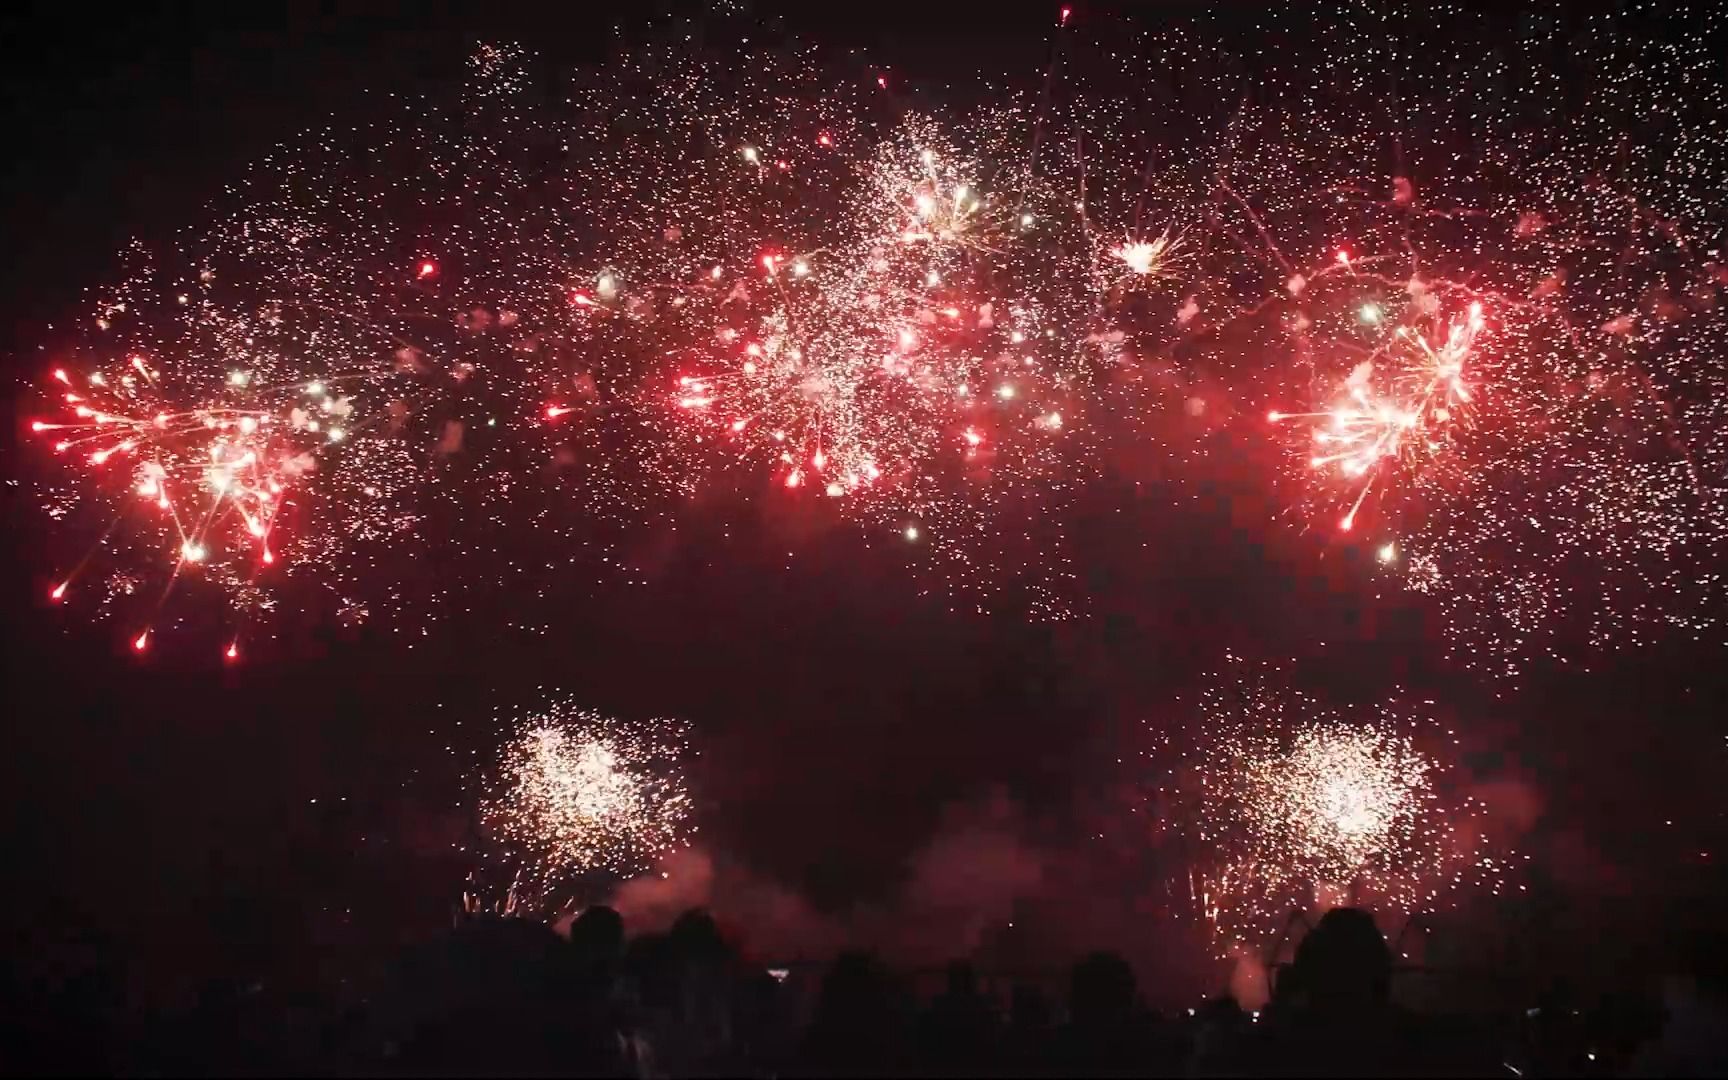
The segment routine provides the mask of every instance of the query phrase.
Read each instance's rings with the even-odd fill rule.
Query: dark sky
[[[1122,814],[1146,731],[1224,650],[1303,660],[1302,681],[1345,699],[1368,698],[1399,681],[1436,698],[1459,725],[1478,775],[1511,782],[1537,809],[1519,835],[1537,887],[1513,920],[1564,910],[1544,957],[1586,955],[1586,929],[1653,945],[1653,918],[1690,924],[1724,896],[1708,852],[1721,837],[1724,685],[1719,651],[1673,645],[1608,660],[1593,674],[1536,676],[1508,697],[1442,665],[1418,607],[1376,602],[1349,556],[1261,525],[1272,508],[1225,471],[1177,508],[1159,498],[1153,467],[1127,461],[1089,498],[1076,543],[1095,605],[1091,619],[1053,626],[953,613],[881,573],[856,575],[857,542],[800,536],[778,521],[742,519],[728,540],[686,535],[649,591],[595,588],[550,635],[508,635],[496,628],[508,598],[492,597],[412,645],[387,631],[308,631],[292,653],[232,670],[163,648],[141,663],[125,653],[114,626],[69,621],[41,601],[49,572],[44,525],[15,485],[8,488],[6,773],[12,927],[38,942],[83,926],[113,936],[140,968],[186,971],[278,962],[305,947],[436,924],[459,891],[466,865],[447,850],[465,828],[457,783],[471,752],[489,747],[491,706],[532,703],[535,687],[561,688],[602,711],[685,716],[697,724],[704,849],[829,911],[897,897],[918,857],[954,816],[1005,796],[1017,841],[1052,867],[1097,864],[1074,903],[1110,935],[1156,935],[1139,906],[1159,868],[1132,861],[1137,827]],[[160,14],[132,4],[99,15],[46,4],[9,6],[0,17],[8,143],[0,243],[6,362],[13,382],[37,375],[38,353],[130,235],[165,236],[272,142],[349,106],[364,87],[401,89],[451,78],[474,40],[521,37],[548,54],[547,70],[604,54],[602,29],[570,13],[476,17],[474,5],[359,5],[261,14],[247,5],[194,5]],[[909,78],[940,79],[959,49],[979,66],[1032,70],[1043,60],[1050,12],[981,20],[981,9],[870,5],[866,15],[814,27],[831,44],[865,45]],[[1045,889],[1045,921],[1063,921],[1061,895]],[[1070,926],[1049,936],[1066,950],[1085,936]],[[7,445],[9,476],[31,447]]]

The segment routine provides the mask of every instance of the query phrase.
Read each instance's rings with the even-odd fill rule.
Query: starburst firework
[[[1277,929],[1285,915],[1346,902],[1373,907],[1401,916],[1431,911],[1466,886],[1499,892],[1511,857],[1488,842],[1483,809],[1471,796],[1456,794],[1452,769],[1420,743],[1442,744],[1445,733],[1422,714],[1395,700],[1360,712],[1340,713],[1278,686],[1270,675],[1237,672],[1234,678],[1217,678],[1202,695],[1190,743],[1161,790],[1169,816],[1160,827],[1183,833],[1196,843],[1189,873],[1191,899],[1211,927],[1220,949],[1252,943]]]
[[[625,877],[648,868],[658,856],[688,839],[690,806],[681,771],[686,749],[684,725],[663,719],[635,725],[561,703],[526,719],[503,748],[497,776],[479,810],[498,859],[543,895],[597,874]]]

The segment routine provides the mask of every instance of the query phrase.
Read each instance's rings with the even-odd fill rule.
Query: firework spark
[[[1589,57],[1591,77],[1568,83],[1528,53],[1494,44],[1486,21],[1461,19],[1447,31],[1471,42],[1481,73],[1549,92],[1562,84],[1578,98],[1548,111],[1541,140],[1532,140],[1527,116],[1457,98],[1458,72],[1374,42],[1375,20],[1340,22],[1336,61],[1358,75],[1235,112],[1203,172],[1171,176],[1172,201],[1216,208],[1184,232],[1201,285],[1174,323],[1183,362],[1273,413],[1273,434],[1288,447],[1291,517],[1381,552],[1381,572],[1432,600],[1455,659],[1510,677],[1539,662],[1589,663],[1598,648],[1651,641],[1661,632],[1721,638],[1723,579],[1713,568],[1728,550],[1728,475],[1722,452],[1723,355],[1719,268],[1724,221],[1682,166],[1723,141],[1710,117],[1723,106],[1721,65],[1699,41],[1654,42],[1599,26],[1553,41]],[[1418,116],[1399,116],[1366,88],[1369,68],[1405,68]],[[1437,165],[1463,131],[1483,172]],[[1639,144],[1640,165],[1602,178],[1615,141]],[[1653,109],[1686,118],[1667,133],[1636,130],[1632,117]],[[1403,164],[1417,158],[1437,164],[1414,178]]]
[[[1200,853],[1191,878],[1193,898],[1224,949],[1274,931],[1286,914],[1345,902],[1381,908],[1402,916],[1432,910],[1462,885],[1499,891],[1510,861],[1486,840],[1482,807],[1471,798],[1448,793],[1455,780],[1440,758],[1418,746],[1421,740],[1439,741],[1443,731],[1395,700],[1358,715],[1344,715],[1322,708],[1306,697],[1278,689],[1270,677],[1245,677],[1216,681],[1201,697],[1194,746],[1165,795],[1175,800],[1169,827],[1191,832]]]
[[[184,563],[204,563],[215,544],[236,538],[264,564],[269,562],[268,534],[291,488],[316,467],[316,455],[326,444],[344,441],[351,405],[349,398],[328,396],[316,381],[276,395],[296,402],[276,409],[212,404],[183,413],[155,407],[158,376],[136,355],[130,372],[107,378],[97,371],[86,378],[86,394],[66,393],[75,420],[63,423],[35,423],[35,430],[59,432],[56,451],[78,453],[91,468],[106,468],[116,458],[115,470],[129,475],[135,494],[170,520],[176,537],[173,553]],[[236,371],[225,382],[241,391],[251,383],[248,374]]]
[[[1414,472],[1421,463],[1444,451],[1467,422],[1472,393],[1463,373],[1485,320],[1480,302],[1472,303],[1466,315],[1451,322],[1443,339],[1435,345],[1409,326],[1397,327],[1386,350],[1358,363],[1345,381],[1345,399],[1325,411],[1293,414],[1270,413],[1272,422],[1291,420],[1315,421],[1311,437],[1314,448],[1307,464],[1312,469],[1337,473],[1357,485],[1349,509],[1338,526],[1349,531],[1377,476],[1400,466]],[[1376,361],[1392,371],[1383,390],[1376,390]]]
[[[1166,232],[1150,241],[1126,239],[1120,247],[1112,249],[1111,254],[1119,260],[1131,274],[1143,279],[1154,279],[1172,276],[1172,262],[1178,253],[1179,241]]]
[[[908,108],[912,90],[810,47],[715,49],[680,36],[576,74],[570,96],[541,101],[518,49],[482,47],[456,103],[423,101],[349,130],[308,133],[238,183],[215,223],[189,230],[171,259],[108,290],[39,430],[68,447],[44,504],[76,534],[50,598],[119,610],[127,598],[215,582],[239,623],[267,612],[290,578],[327,586],[341,611],[421,615],[463,588],[541,595],[586,550],[597,574],[639,576],[632,546],[732,497],[860,523],[868,535],[917,533],[901,551],[933,587],[985,599],[1011,582],[1032,595],[1027,614],[1067,615],[1076,579],[1064,525],[1079,493],[1123,452],[1154,446],[1174,489],[1210,466],[1196,427],[1233,412],[1288,408],[1295,515],[1399,556],[1378,563],[1441,608],[1456,655],[1514,670],[1535,652],[1649,639],[1657,629],[1719,634],[1728,516],[1723,215],[1703,193],[1726,185],[1720,61],[1698,43],[1648,44],[1610,22],[1509,48],[1472,16],[1445,22],[1473,86],[1522,86],[1539,99],[1513,108],[1459,95],[1460,69],[1404,49],[1376,16],[1351,8],[1313,37],[1327,81],[1269,58],[1238,64],[1192,33],[1062,21],[1063,48],[1040,93],[989,89],[970,107]],[[1199,91],[1150,102],[1137,90],[1176,69]],[[1543,56],[1588,57],[1564,95]],[[435,581],[418,580],[416,552],[447,551]],[[1401,72],[1396,101],[1378,94],[1386,70]],[[158,626],[162,601],[128,619]]]
[[[472,578],[453,572],[465,560],[452,558],[434,579],[416,580],[415,555],[433,548],[464,556],[481,546],[465,522],[489,531],[507,514],[528,512],[503,501],[524,464],[505,433],[563,416],[574,386],[533,363],[569,316],[562,262],[554,273],[541,256],[557,218],[526,205],[526,181],[492,133],[517,94],[518,50],[481,49],[460,107],[404,109],[352,134],[312,132],[262,163],[163,258],[131,251],[123,279],[105,289],[71,361],[53,371],[51,409],[33,428],[60,453],[41,493],[71,546],[51,598],[69,603],[91,596],[97,612],[151,628],[187,623],[216,631],[229,662],[242,655],[237,638],[274,634],[273,610],[330,611],[348,625],[380,609],[405,622],[433,617],[445,595],[475,581],[494,585],[519,568],[497,559],[474,559]],[[389,165],[356,169],[358,159]]]
[[[335,578],[344,572],[330,557],[333,532],[353,539],[399,532],[408,522],[399,499],[419,481],[415,463],[398,438],[405,407],[394,395],[409,381],[386,361],[345,366],[303,362],[278,309],[238,318],[211,298],[213,274],[205,273],[197,302],[184,294],[173,304],[177,314],[164,319],[132,289],[128,301],[109,304],[101,335],[120,339],[119,359],[83,370],[55,369],[52,382],[59,414],[31,425],[56,450],[66,483],[49,489],[51,512],[109,522],[52,592],[57,602],[91,572],[107,583],[103,606],[155,579],[154,607],[126,616],[144,622],[143,642],[174,589],[219,589],[241,623],[271,606],[266,589],[294,569],[324,567]],[[332,340],[329,355],[340,358],[343,350]],[[231,641],[227,659],[239,656]]]
[[[562,703],[525,720],[503,750],[493,791],[481,801],[480,820],[496,846],[499,859],[513,866],[519,879],[546,894],[594,874],[627,876],[645,869],[663,853],[688,839],[691,803],[680,772],[686,751],[684,726],[668,720],[632,725]]]
[[[688,132],[663,148],[636,146],[599,164],[593,189],[618,200],[606,216],[648,226],[622,229],[597,260],[627,283],[590,327],[621,352],[643,358],[644,393],[632,404],[663,439],[646,456],[681,492],[746,483],[751,469],[768,472],[781,499],[823,498],[869,529],[902,531],[917,519],[936,553],[954,562],[949,583],[984,591],[1019,570],[1034,580],[1064,566],[1058,553],[1014,554],[1015,571],[984,543],[1009,496],[1047,505],[1078,412],[1073,403],[1097,371],[1077,358],[1094,311],[1078,216],[1054,177],[1032,175],[1025,166],[1035,128],[1015,111],[992,107],[954,122],[909,115],[880,134],[865,128],[850,94],[808,86],[812,69],[766,58],[743,86],[693,74],[676,100],[663,102],[661,131]],[[624,83],[608,87],[604,115],[630,110],[636,95],[661,93]],[[775,140],[732,134],[733,126],[758,125],[765,109],[783,134]],[[691,143],[743,145],[734,156],[692,162]],[[1040,581],[1044,614],[1060,613],[1061,605]]]

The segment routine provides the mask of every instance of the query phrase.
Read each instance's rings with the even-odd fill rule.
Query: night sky
[[[1444,663],[1429,611],[1372,580],[1361,551],[1281,527],[1254,454],[1221,420],[1213,465],[1174,494],[1155,460],[1121,460],[1082,498],[1073,537],[1088,617],[1049,625],[957,610],[898,571],[902,552],[787,515],[734,506],[655,550],[647,587],[585,582],[531,614],[548,632],[512,631],[514,597],[488,594],[414,638],[386,626],[293,625],[253,662],[225,669],[210,649],[126,650],[123,628],[52,608],[46,524],[17,482],[7,486],[7,683],[8,927],[34,945],[93,931],[118,944],[139,986],[153,993],[209,971],[306,971],[315,958],[388,947],[445,923],[474,861],[457,850],[473,828],[463,776],[496,745],[491,710],[533,705],[543,687],[618,716],[682,716],[694,725],[699,869],[689,891],[764,953],[832,946],[837,928],[917,964],[967,941],[1029,966],[1056,967],[1088,947],[1119,947],[1150,973],[1164,944],[1193,934],[1162,919],[1165,868],[1145,844],[1136,759],[1224,652],[1295,663],[1297,683],[1343,702],[1374,700],[1396,685],[1432,699],[1462,738],[1464,769],[1528,863],[1525,894],[1471,907],[1448,932],[1527,966],[1598,974],[1619,963],[1659,969],[1720,911],[1726,665],[1719,645],[1672,642],[1601,657],[1592,671],[1537,671],[1510,689]],[[133,7],[97,17],[46,6],[7,8],[0,23],[8,139],[1,275],[9,387],[31,379],[128,236],[165,237],[276,139],[351,106],[364,88],[412,88],[452,79],[475,41],[521,39],[543,52],[545,77],[605,54],[606,38],[588,16],[518,13],[500,22],[452,7],[410,16],[368,5],[267,17],[208,4],[161,16]],[[1045,19],[962,8],[892,17],[792,24],[831,47],[865,46],[911,83],[950,80],[957,48],[970,66],[1034,71],[1045,59]],[[16,408],[6,472],[17,477],[35,452]],[[1171,17],[1217,18],[1187,4]]]

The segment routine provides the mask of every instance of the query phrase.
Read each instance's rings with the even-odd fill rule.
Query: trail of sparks
[[[1415,469],[1418,463],[1444,451],[1467,422],[1472,395],[1463,373],[1484,322],[1482,304],[1473,301],[1466,315],[1451,322],[1443,340],[1434,345],[1410,326],[1398,326],[1388,351],[1380,355],[1382,365],[1391,368],[1390,377],[1379,380],[1385,387],[1377,390],[1375,357],[1360,362],[1345,381],[1345,398],[1326,411],[1289,414],[1271,412],[1271,421],[1313,421],[1311,469],[1334,472],[1355,484],[1355,494],[1338,528],[1349,531],[1378,474],[1400,467]],[[1378,308],[1370,308],[1373,319],[1379,319]]]

